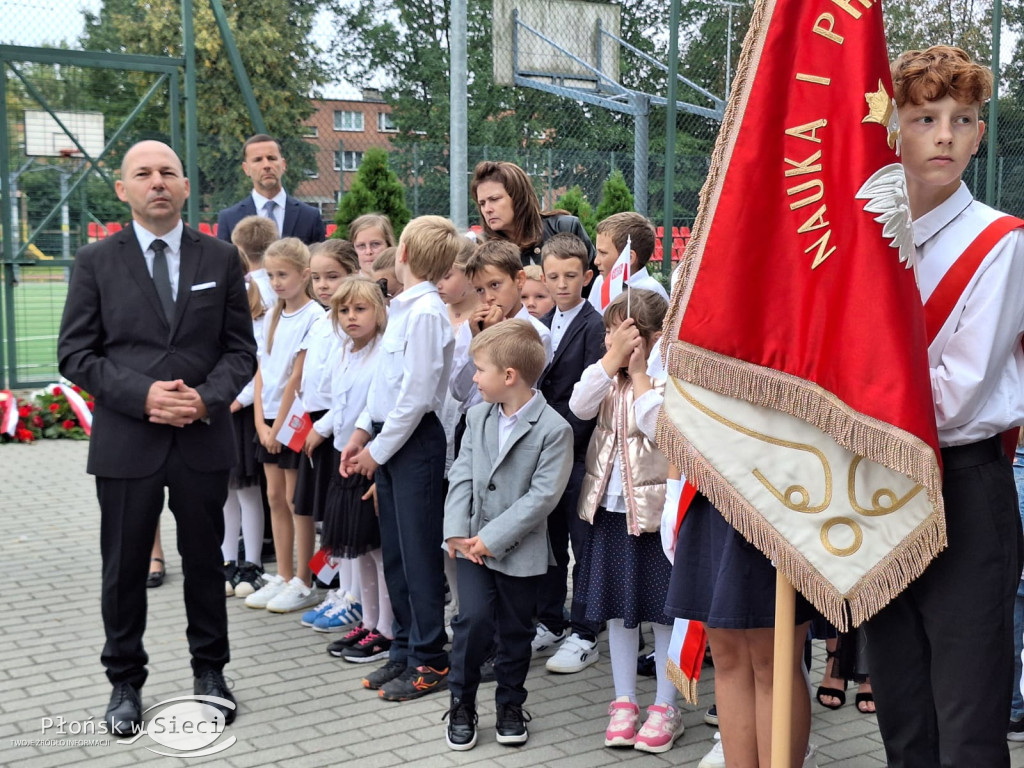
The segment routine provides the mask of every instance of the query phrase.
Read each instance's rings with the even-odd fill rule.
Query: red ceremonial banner
[[[921,300],[913,270],[913,241],[903,173],[895,152],[898,132],[880,4],[872,0],[763,0],[756,4],[736,79],[665,328],[672,339],[666,367],[676,383],[674,405],[662,414],[663,448],[742,534],[759,546],[806,596],[841,626],[846,625],[844,603],[850,600],[854,624],[876,611],[918,575],[945,542],[939,461]],[[749,466],[727,466],[712,456],[715,440],[696,437],[705,424],[755,446],[737,457]],[[826,449],[790,434],[757,408],[789,415],[828,437]],[[808,457],[821,481],[805,482],[787,462],[796,456]],[[731,415],[703,396],[706,392],[750,404]],[[916,505],[920,514],[902,530],[892,530],[897,513]],[[874,525],[886,526],[869,558],[862,543]],[[883,482],[875,464],[895,478]]]

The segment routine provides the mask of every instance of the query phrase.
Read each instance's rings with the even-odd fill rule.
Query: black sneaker
[[[403,662],[389,660],[386,664],[364,677],[362,681],[363,687],[368,689],[377,690],[387,683],[401,676],[407,670],[407,665]]]
[[[530,715],[520,705],[512,704],[497,704],[496,711],[496,738],[498,743],[515,746],[520,746],[526,743],[528,739],[528,733],[526,723],[531,720]]]
[[[388,657],[392,641],[375,630],[366,633],[362,639],[342,651],[341,658],[346,661],[354,663],[366,663],[375,661]]]
[[[713,727],[718,727],[719,721],[716,705],[712,705],[705,713],[703,719],[706,724]]]
[[[639,656],[637,662],[637,674],[641,676],[650,677],[656,677],[657,674],[654,651],[648,654]]]
[[[238,567],[236,561],[225,561],[223,564],[223,570],[225,582],[225,595],[227,598],[235,595],[234,589],[237,583],[237,579]]]
[[[379,697],[387,701],[401,702],[418,698],[438,690],[446,689],[447,685],[448,667],[440,670],[425,665],[416,667],[407,667],[401,675],[380,687]]]
[[[477,744],[477,714],[472,705],[463,703],[459,698],[452,698],[450,708],[441,719],[448,721],[446,732],[446,741],[449,748],[456,751],[466,751],[472,749]]]
[[[1009,721],[1007,732],[1007,740],[1013,742],[1019,742],[1024,741],[1024,719],[1016,721],[1012,720]]]
[[[365,638],[371,632],[360,624],[357,624],[341,638],[332,642],[326,647],[329,654],[335,657],[342,657],[344,651],[355,645]]]
[[[235,576],[233,580],[235,597],[245,598],[257,591],[264,585],[262,568],[255,564],[247,561],[243,561],[238,564]]]

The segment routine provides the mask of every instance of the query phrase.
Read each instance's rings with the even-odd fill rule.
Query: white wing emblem
[[[883,225],[883,235],[891,240],[891,247],[898,249],[899,259],[909,270],[913,265],[914,245],[912,223],[904,170],[902,164],[895,163],[883,167],[874,173],[857,192],[856,198],[869,200],[863,207],[866,212],[879,214],[874,220]]]

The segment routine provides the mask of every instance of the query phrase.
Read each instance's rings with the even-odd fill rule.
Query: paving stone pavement
[[[162,757],[149,750],[166,750],[146,734],[132,744],[24,744],[28,740],[93,740],[107,737],[56,733],[55,725],[43,732],[44,717],[69,723],[101,719],[110,690],[98,659],[103,640],[99,603],[100,568],[97,506],[92,479],[85,474],[86,443],[46,439],[32,445],[0,446],[0,580],[6,595],[0,614],[0,765],[27,768],[70,765],[97,768],[132,765],[174,766],[216,763],[238,768],[269,766],[292,768],[353,764],[366,768],[404,765],[592,768],[609,765],[694,766],[711,746],[713,730],[702,723],[703,709],[713,701],[714,670],[707,666],[700,686],[701,708],[683,706],[687,731],[671,751],[660,756],[603,748],[603,735],[612,688],[606,645],[602,639],[600,662],[575,676],[546,674],[541,659],[534,662],[527,685],[532,716],[529,744],[517,750],[493,742],[493,708],[486,685],[481,696],[480,742],[473,751],[456,753],[445,748],[442,719],[448,696],[441,694],[402,704],[388,704],[360,687],[360,677],[375,665],[351,665],[329,657],[324,650],[331,637],[299,626],[297,615],[274,615],[245,608],[241,599],[228,599],[233,662],[225,670],[240,704],[238,719],[213,745],[237,740],[221,752],[205,757]],[[166,514],[162,522],[169,577],[160,589],[151,590],[146,646],[150,656],[150,676],[144,691],[144,707],[191,692],[191,681],[173,516]],[[851,703],[833,713],[813,704],[812,742],[818,746],[817,765],[821,768],[874,768],[886,765],[874,717],[860,715]],[[642,704],[652,703],[654,682],[641,677],[637,686]],[[816,643],[812,680],[820,680],[824,655],[822,643]],[[1011,745],[1012,766],[1024,768],[1024,744]]]

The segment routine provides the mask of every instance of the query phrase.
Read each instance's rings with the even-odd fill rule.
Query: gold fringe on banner
[[[738,532],[774,563],[800,593],[842,632],[860,624],[887,604],[923,572],[928,563],[945,545],[945,523],[943,515],[934,512],[880,562],[864,575],[848,593],[841,593],[783,536],[756,511],[704,458],[686,439],[663,408],[658,418],[656,441],[672,463],[704,494]]]
[[[688,679],[679,666],[669,658],[666,663],[666,672],[668,678],[682,695],[689,704],[696,706],[698,703],[697,680]]]

